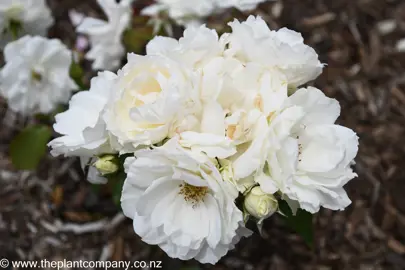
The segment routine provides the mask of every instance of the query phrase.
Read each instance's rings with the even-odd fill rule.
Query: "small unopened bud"
[[[119,166],[118,166],[116,157],[112,155],[106,155],[102,157],[101,157],[94,163],[94,167],[96,167],[102,176],[103,175],[114,173],[119,170]]]
[[[256,187],[252,188],[250,192],[246,196],[244,202],[244,206],[248,213],[261,221],[269,217],[277,211],[278,207],[278,201],[273,195],[264,193],[260,187],[256,186]]]

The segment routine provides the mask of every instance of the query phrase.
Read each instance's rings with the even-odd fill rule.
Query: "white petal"
[[[225,135],[225,114],[221,106],[221,105],[216,102],[210,102],[204,106],[202,118],[201,123],[201,132],[204,133],[208,133],[223,136]]]
[[[301,121],[301,123],[307,126],[311,125],[328,124],[333,124],[336,120],[340,114],[340,108],[339,104],[335,99],[327,98],[322,91],[313,87],[308,87],[307,89],[303,88],[296,91],[293,95],[288,98],[288,104],[302,107],[306,112],[305,116]]]

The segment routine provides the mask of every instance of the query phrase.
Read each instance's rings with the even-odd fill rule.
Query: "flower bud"
[[[101,157],[92,165],[97,168],[99,172],[103,175],[114,173],[119,169],[117,162],[116,157],[112,155],[106,155]]]
[[[278,201],[273,195],[264,193],[260,187],[256,186],[256,187],[252,188],[250,192],[246,196],[244,202],[244,206],[248,213],[258,219],[262,220],[269,217],[278,210]]]

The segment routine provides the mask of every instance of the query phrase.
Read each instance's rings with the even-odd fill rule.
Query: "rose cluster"
[[[97,168],[101,178],[123,167],[126,177],[122,192],[121,203],[124,214],[133,220],[135,232],[148,244],[160,246],[170,257],[186,260],[194,258],[200,262],[214,264],[242,238],[250,235],[251,231],[246,228],[244,216],[248,216],[260,223],[278,210],[278,200],[285,200],[294,212],[298,207],[314,214],[322,207],[340,211],[351,203],[343,186],[357,175],[350,169],[358,149],[358,138],[352,130],[334,123],[340,114],[339,103],[314,87],[299,88],[304,84],[316,78],[322,71],[323,66],[312,48],[304,44],[302,36],[297,32],[284,28],[277,31],[270,30],[261,18],[251,16],[244,22],[234,21],[229,24],[233,31],[219,37],[217,32],[204,26],[186,28],[183,38],[156,37],[148,43],[146,55],[128,54],[127,64],[116,73],[105,71],[92,79],[90,90],[77,93],[71,99],[68,110],[56,116],[55,131],[63,135],[49,143],[53,155],[77,156],[95,160],[93,169]],[[241,198],[244,203],[238,207],[234,201]]]

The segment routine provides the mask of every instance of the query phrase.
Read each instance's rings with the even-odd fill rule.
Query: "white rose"
[[[0,94],[5,97],[11,110],[21,113],[25,115],[40,113],[46,114],[54,110],[59,103],[64,103],[68,101],[73,91],[78,88],[69,75],[70,66],[72,61],[72,56],[71,52],[60,40],[54,39],[49,39],[38,36],[25,36],[17,40],[7,44],[4,51],[5,65],[0,71]]]
[[[250,231],[243,226],[243,219],[241,211],[236,207],[234,201],[239,194],[231,183],[223,180],[216,166],[206,155],[181,148],[178,142],[178,138],[173,138],[160,147],[135,152],[136,158],[127,158],[125,162],[125,170],[127,174],[121,199],[124,214],[134,220],[134,230],[146,243],[158,245],[171,257],[184,260],[195,259],[202,263],[209,263],[214,264],[230,250],[238,242],[241,237],[250,235]]]
[[[273,195],[265,193],[260,187],[253,187],[248,193],[245,197],[244,202],[244,206],[248,213],[259,220],[259,222],[269,217],[277,211],[278,207],[278,201]]]
[[[358,150],[358,138],[354,132],[347,128],[334,124],[340,112],[340,107],[336,100],[328,98],[318,89],[311,87],[307,89],[300,89],[288,99],[283,108],[284,112],[271,118],[268,138],[273,138],[274,142],[267,153],[265,160],[267,166],[261,167],[257,172],[255,180],[264,192],[271,194],[279,190],[290,199],[298,202],[300,207],[312,213],[318,212],[321,206],[333,210],[342,210],[351,203],[343,187],[349,181],[357,175],[350,169]],[[284,117],[287,111],[296,113],[290,113],[290,117]]]
[[[221,7],[226,8],[232,8],[232,7],[236,8],[241,11],[250,11],[254,9],[261,3],[268,1],[269,0],[216,0],[217,4]]]
[[[10,27],[11,24],[18,28],[18,36],[20,37],[26,34],[46,36],[48,28],[55,22],[52,16],[51,11],[47,6],[45,0],[0,0],[0,48],[4,47],[13,37]]]
[[[287,78],[288,84],[295,87],[314,79],[322,72],[323,65],[319,62],[317,53],[310,47],[304,44],[301,34],[286,28],[283,28],[277,31],[271,31],[263,20],[259,17],[250,16],[247,20],[241,23],[236,20],[228,24],[232,27],[232,33],[228,36],[229,48],[226,52],[226,55],[236,57],[241,61],[246,63],[253,62],[260,64],[268,68],[275,68],[280,70]]]
[[[215,9],[214,1],[210,0],[203,1],[199,0],[158,0],[156,4],[147,7],[142,10],[142,14],[144,15],[156,17],[162,12],[166,12],[170,18],[171,18],[181,25],[195,25],[200,24],[200,19],[209,15],[213,13]]]
[[[111,134],[107,131],[105,123],[102,116],[109,100],[117,77],[113,72],[101,72],[91,80],[91,86],[89,91],[81,91],[74,95],[69,103],[69,109],[62,113],[55,115],[56,122],[53,127],[56,132],[63,136],[55,139],[48,144],[52,149],[51,154],[55,156],[63,154],[66,156],[84,156],[89,157],[105,153],[114,152],[110,143],[112,138]]]
[[[118,138],[119,144],[123,147],[122,151],[129,152],[141,145],[150,145],[161,141],[185,130],[192,130],[197,122],[195,115],[201,112],[198,97],[198,86],[193,74],[183,68],[176,62],[161,56],[141,56],[129,53],[127,64],[118,73],[118,79],[112,99],[104,117],[107,124],[107,129]]]

